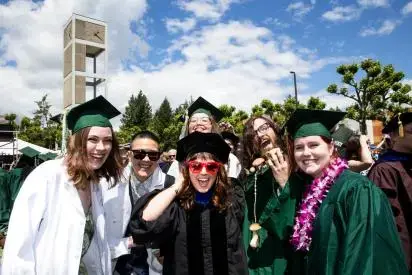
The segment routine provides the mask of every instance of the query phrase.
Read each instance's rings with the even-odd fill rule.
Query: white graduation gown
[[[78,275],[81,256],[85,223],[85,214],[77,190],[69,179],[62,159],[45,162],[35,169],[26,179],[18,195],[10,218],[8,234],[3,255],[2,274],[7,275],[36,274],[41,275]],[[95,231],[93,239],[94,244],[93,255],[99,255],[97,259],[88,257],[86,265],[89,274],[111,274],[110,250],[105,234],[105,220],[100,186],[96,184],[91,184],[92,212],[95,225]]]

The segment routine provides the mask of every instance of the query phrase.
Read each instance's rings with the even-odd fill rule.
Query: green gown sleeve
[[[0,232],[3,233],[7,231],[7,227],[10,216],[10,194],[9,189],[7,183],[7,179],[8,173],[2,169],[0,171]]]

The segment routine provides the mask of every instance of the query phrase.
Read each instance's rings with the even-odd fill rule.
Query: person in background
[[[168,152],[169,162],[173,162],[176,158],[176,156],[177,150],[175,149],[170,149]]]
[[[168,152],[162,152],[159,159],[159,163],[158,164],[161,169],[164,173],[168,173],[167,172],[170,167],[171,163],[169,160],[169,157]]]
[[[224,166],[228,159],[230,149],[219,134],[195,132],[180,140],[177,147],[177,160],[183,163],[181,174],[174,185],[161,191],[155,191],[141,198],[133,209],[129,228],[135,242],[140,243],[154,242],[160,244],[164,260],[163,274],[187,274],[191,275],[208,274],[223,274],[238,275],[247,274],[246,259],[242,241],[241,230],[244,211],[244,200],[242,188],[235,179],[228,178]]]
[[[412,274],[412,112],[407,112],[395,117],[387,124],[383,130],[383,134],[389,134],[391,139],[391,148],[384,153],[372,167],[369,172],[368,176],[370,180],[374,182],[377,186],[381,188],[388,198],[391,204],[397,227],[403,246],[410,274]]]
[[[289,274],[315,274],[319,275],[328,274],[372,274],[376,275],[401,274],[407,274],[405,259],[388,200],[382,191],[367,178],[349,170],[347,162],[338,156],[329,130],[333,128],[336,123],[342,119],[345,113],[339,112],[301,109],[297,109],[286,124],[293,150],[293,162],[296,166],[299,177],[295,177],[294,186],[304,186],[305,190],[301,201],[298,206],[290,242],[294,249],[293,260],[289,270]]]
[[[200,96],[199,98],[190,105],[188,109],[188,113],[186,117],[186,121],[182,132],[181,139],[189,134],[196,132],[209,133],[220,133],[219,127],[217,123],[223,118],[223,114],[220,110],[210,103]],[[229,158],[232,160],[228,168],[227,175],[236,179],[241,171],[237,169],[239,160],[231,153]],[[174,161],[169,169],[168,174],[176,177],[178,175],[179,167],[178,162]]]
[[[368,139],[366,135],[357,135],[350,129],[344,126],[340,126],[336,131],[332,133],[332,137],[340,157],[345,159],[348,161],[349,169],[355,172],[363,172],[366,176],[366,171],[370,168],[373,163],[372,153],[369,146]]]
[[[2,274],[9,275],[32,274],[65,274],[69,275],[88,274],[112,274],[109,245],[106,233],[100,182],[112,178],[117,181],[121,175],[122,162],[119,152],[119,146],[109,119],[121,113],[103,97],[96,98],[72,108],[67,115],[67,124],[72,133],[68,141],[66,156],[61,159],[46,161],[31,172],[20,189],[12,210],[3,257]]]
[[[103,203],[106,216],[108,233],[112,259],[114,259],[115,273],[123,275],[140,274],[162,274],[162,266],[158,259],[157,252],[142,245],[135,245],[131,236],[127,232],[127,226],[129,222],[132,208],[138,199],[148,193],[156,189],[163,189],[165,185],[170,187],[174,182],[174,178],[165,174],[159,167],[158,162],[160,155],[160,142],[158,137],[153,133],[149,131],[142,131],[135,134],[130,142],[129,165],[124,168],[120,182],[113,187],[109,185],[104,186],[103,191]]]
[[[246,123],[243,134],[243,167],[248,168],[249,173],[243,182],[246,202],[245,219],[243,227],[243,235],[244,245],[247,251],[249,275],[259,275],[286,274],[288,262],[287,255],[290,254],[287,229],[292,227],[295,208],[297,198],[288,196],[290,188],[288,182],[290,169],[286,145],[282,138],[280,128],[267,116],[251,117]],[[284,207],[280,207],[282,201],[286,201]]]

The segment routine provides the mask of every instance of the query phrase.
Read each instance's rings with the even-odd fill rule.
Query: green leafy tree
[[[326,103],[320,100],[320,98],[311,96],[308,101],[307,104],[307,108],[313,110],[324,110],[326,106]]]
[[[151,122],[151,127],[150,127],[158,136],[161,142],[162,143],[163,143],[168,140],[168,136],[165,133],[165,129],[172,123],[173,117],[173,112],[169,102],[166,97],[161,104],[159,108],[155,113]]]
[[[142,129],[147,129],[150,123],[152,116],[152,111],[151,107],[147,98],[140,90],[137,96],[132,95],[128,102],[128,106],[126,107],[125,112],[121,120],[122,127],[131,128],[129,127],[137,126]]]
[[[337,69],[337,73],[342,76],[342,81],[344,85],[340,87],[336,84],[332,84],[328,86],[327,91],[332,94],[336,94],[353,100],[354,104],[348,108],[348,117],[359,120],[361,127],[361,132],[366,134],[366,119],[380,119],[385,121],[394,113],[404,111],[403,104],[412,104],[412,98],[409,93],[411,89],[410,85],[402,84],[401,81],[405,76],[403,72],[397,72],[392,65],[382,66],[378,60],[367,59],[358,64],[348,64],[340,65]],[[363,76],[357,76],[360,68],[363,72]]]
[[[50,110],[51,106],[47,100],[47,94],[45,94],[40,101],[35,101],[35,102],[37,105],[37,109],[33,112],[34,116],[34,118],[32,119],[40,121],[42,127],[47,127],[49,119],[50,119],[51,115]]]
[[[121,125],[118,133],[120,144],[128,143],[133,136],[135,134],[142,130],[148,129],[150,123],[152,118],[152,111],[151,107],[147,98],[140,90],[137,96],[132,95],[129,100],[121,121],[122,125]]]
[[[3,117],[7,120],[8,120],[9,124],[12,126],[13,130],[16,130],[17,129],[17,125],[15,121],[17,117],[17,115],[13,113],[9,113],[11,114],[7,114]]]

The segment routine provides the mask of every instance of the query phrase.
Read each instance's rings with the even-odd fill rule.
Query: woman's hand
[[[280,148],[274,148],[267,152],[266,155],[267,159],[267,163],[271,169],[274,177],[282,189],[283,189],[286,184],[289,177],[290,170],[288,161],[284,156]]]

